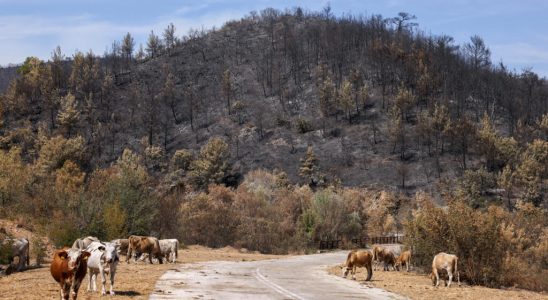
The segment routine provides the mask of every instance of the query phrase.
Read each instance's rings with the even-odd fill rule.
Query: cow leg
[[[126,257],[126,263],[129,263],[129,260],[132,256],[132,250],[131,246],[127,248],[129,249],[128,250],[126,254],[127,254]]]
[[[449,281],[447,285],[447,287],[451,287],[450,286],[452,282],[453,274],[452,270],[448,270],[448,273]]]
[[[370,281],[372,277],[373,273],[371,264],[367,264],[369,265],[366,265],[367,271],[367,276],[366,281]]]
[[[110,291],[109,289],[110,295],[114,296],[115,295],[114,288],[114,280],[115,274],[115,270],[111,265],[110,276]]]
[[[88,282],[88,286],[87,290],[88,292],[92,291],[92,280],[93,274],[91,269],[89,267],[88,269],[88,276],[89,274]]]
[[[81,280],[77,280],[75,279],[74,285],[72,289],[71,296],[72,296],[72,300],[76,300],[77,298],[78,291],[81,283]]]
[[[435,286],[438,287],[439,285],[439,274],[437,270],[434,270],[434,275],[436,278],[436,282]]]
[[[100,268],[101,279],[102,285],[102,295],[106,295],[106,287],[105,289],[106,283],[106,279],[105,270],[102,268]]]

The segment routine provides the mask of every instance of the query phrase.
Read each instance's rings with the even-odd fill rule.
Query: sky
[[[144,43],[151,30],[159,35],[170,22],[174,23],[179,36],[186,35],[190,29],[220,27],[227,21],[241,18],[253,10],[258,11],[268,7],[282,9],[299,6],[307,10],[319,11],[329,3],[335,15],[340,16],[344,14],[365,15],[379,14],[386,18],[395,16],[400,12],[407,12],[416,16],[419,29],[427,33],[437,35],[444,34],[454,37],[457,44],[461,45],[469,41],[471,35],[480,35],[491,50],[493,63],[502,62],[517,73],[529,67],[542,77],[548,77],[548,1],[544,0],[355,0],[337,0],[267,1],[263,0],[245,1],[208,0],[190,1],[157,0],[153,1],[119,0],[0,0],[0,65],[22,62],[28,56],[36,56],[47,61],[55,47],[59,45],[65,55],[71,56],[76,50],[85,51],[92,50],[97,54],[103,54],[114,40],[120,40],[128,31],[134,36],[137,44]]]

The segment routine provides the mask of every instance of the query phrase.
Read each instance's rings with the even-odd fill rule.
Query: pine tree
[[[229,160],[230,156],[230,152],[229,145],[221,139],[217,137],[209,139],[208,143],[201,148],[198,159],[192,162],[189,177],[196,187],[203,188],[212,183],[221,183],[230,168]]]
[[[315,155],[312,147],[310,145],[307,150],[306,156],[301,160],[301,165],[299,171],[299,175],[308,182],[309,185],[313,186],[317,184],[318,180],[317,176],[319,171],[318,160]]]
[[[345,80],[342,84],[341,91],[339,94],[338,101],[347,118],[348,122],[351,123],[351,111],[350,113],[352,106],[352,87],[351,83],[347,80]]]
[[[79,121],[80,117],[80,112],[77,106],[75,97],[70,93],[61,98],[61,109],[58,114],[57,119],[60,125],[65,128],[68,137],[70,138],[73,130],[77,125]]]
[[[150,32],[147,42],[146,52],[147,50],[148,57],[153,58],[157,57],[159,54],[161,47],[159,37],[154,34],[154,30]]]
[[[135,44],[134,40],[130,33],[128,32],[124,37],[122,42],[121,49],[122,53],[124,56],[126,63],[126,67],[128,67],[131,62]]]
[[[166,29],[165,29],[163,34],[165,46],[169,54],[172,50],[178,42],[178,40],[175,34],[175,26],[171,22]]]

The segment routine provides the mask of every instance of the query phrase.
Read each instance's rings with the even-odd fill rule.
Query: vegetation
[[[140,234],[179,238],[184,244],[199,243],[215,247],[232,245],[265,252],[280,253],[313,249],[320,240],[391,234],[404,230],[421,266],[425,266],[436,251],[454,252],[462,259],[464,276],[472,283],[492,286],[509,285],[546,290],[548,151],[548,83],[529,69],[518,74],[490,61],[490,50],[480,37],[474,35],[466,45],[456,45],[451,37],[428,35],[419,30],[414,16],[404,13],[388,20],[378,15],[336,17],[329,13],[266,9],[212,30],[193,31],[179,38],[172,23],[159,37],[152,31],[145,46],[136,47],[130,32],[114,43],[104,56],[79,52],[67,59],[58,46],[48,62],[29,56],[0,95],[0,217],[27,217],[45,228],[57,246],[70,245],[75,238],[89,234],[104,239]]]

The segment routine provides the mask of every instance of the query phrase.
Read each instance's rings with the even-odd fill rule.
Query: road
[[[267,299],[292,299],[301,300],[308,299],[312,300],[335,299],[405,299],[400,296],[381,289],[370,287],[363,283],[327,274],[327,266],[337,265],[345,261],[347,252],[339,252],[289,257],[281,259],[246,262],[213,262],[179,265],[164,274],[156,284],[155,290],[149,299],[252,299],[256,300]]]

